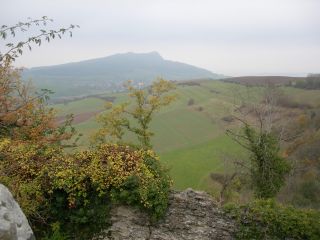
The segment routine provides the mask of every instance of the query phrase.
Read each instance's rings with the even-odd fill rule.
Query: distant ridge
[[[223,76],[211,72],[205,69],[197,67],[187,64],[163,59],[159,53],[154,51],[147,53],[127,53],[117,54],[106,57],[52,66],[36,67],[24,70],[23,75],[24,79],[31,78],[35,85],[40,88],[46,88],[51,89],[56,92],[55,96],[60,97],[86,95],[92,94],[104,91],[118,91],[122,89],[123,82],[133,79],[134,83],[142,82],[149,85],[156,77],[162,77],[169,80],[177,80],[209,78],[214,79],[220,78]]]
[[[301,81],[305,79],[305,77],[300,77],[280,76],[242,76],[240,77],[228,77],[223,79],[223,81],[228,82],[237,83],[247,85],[257,85],[255,86],[262,85],[266,85],[270,84],[277,85],[285,85],[290,83],[295,82]]]

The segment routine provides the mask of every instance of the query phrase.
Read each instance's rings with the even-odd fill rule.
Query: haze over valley
[[[297,239],[316,240],[320,238],[320,0],[226,0],[177,0],[173,1],[127,0],[54,0],[3,0],[1,4],[0,29],[0,239],[91,240],[95,239],[144,240],[194,239],[198,240],[221,239]]]

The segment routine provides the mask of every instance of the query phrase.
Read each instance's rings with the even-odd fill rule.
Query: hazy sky
[[[261,74],[268,75],[284,74],[299,75],[311,72],[320,72],[320,0],[185,0],[53,0],[1,0],[0,25],[7,25],[26,20],[27,17],[38,18],[44,15],[51,17],[56,21],[48,27],[56,27],[67,26],[71,23],[78,24],[82,27],[75,30],[73,38],[66,37],[62,40],[58,40],[34,49],[31,53],[27,51],[15,64],[27,67],[57,64],[111,55],[116,53],[157,51],[166,59],[184,62],[208,69],[214,72],[232,76]]]

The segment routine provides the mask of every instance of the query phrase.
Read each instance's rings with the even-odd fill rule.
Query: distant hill
[[[116,91],[121,90],[124,81],[133,80],[135,83],[142,82],[147,85],[151,83],[156,77],[162,77],[169,80],[178,80],[208,78],[215,79],[223,77],[207,70],[183,63],[163,59],[159,53],[155,52],[149,53],[130,53],[118,54],[102,58],[87,60],[78,62],[52,66],[38,67],[27,69],[23,72],[23,79],[31,78],[34,84],[40,88],[47,88],[56,92],[54,97],[67,97],[94,94],[105,91]]]

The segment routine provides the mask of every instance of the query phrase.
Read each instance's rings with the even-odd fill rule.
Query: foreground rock
[[[170,197],[170,203],[168,211],[164,219],[155,225],[151,225],[148,219],[147,215],[129,207],[120,206],[112,210],[111,215],[112,226],[105,231],[106,236],[102,239],[109,240],[119,240],[124,239],[147,240],[173,240],[184,239],[188,240],[227,239],[233,239],[233,235],[235,228],[234,222],[225,216],[217,207],[212,200],[210,196],[203,192],[199,192],[189,189],[183,192],[173,192]]]
[[[0,240],[30,240],[35,239],[34,235],[30,226],[25,216],[17,203],[14,199],[12,195],[6,187],[0,184]]]

